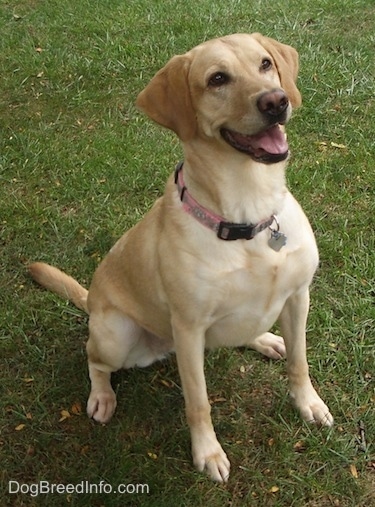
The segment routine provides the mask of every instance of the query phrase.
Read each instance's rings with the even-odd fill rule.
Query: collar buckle
[[[224,222],[220,222],[217,234],[218,237],[223,240],[229,241],[241,239],[249,240],[253,239],[257,232],[257,226],[240,223]]]
[[[217,235],[220,239],[230,241],[240,239],[251,240],[259,233],[271,226],[275,218],[276,217],[272,216],[267,220],[265,220],[255,225],[251,224],[246,224],[240,223],[240,224],[228,222],[220,222],[218,230]]]

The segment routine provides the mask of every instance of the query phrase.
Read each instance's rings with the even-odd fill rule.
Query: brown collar
[[[184,210],[192,216],[203,225],[215,232],[220,239],[228,241],[242,239],[248,240],[253,239],[256,235],[272,225],[273,221],[277,223],[276,217],[273,215],[257,224],[235,223],[227,221],[222,217],[200,205],[191,195],[188,191],[184,183],[183,174],[183,161],[176,166],[175,173],[175,181],[177,188]]]

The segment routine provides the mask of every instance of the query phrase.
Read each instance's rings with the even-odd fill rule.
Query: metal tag
[[[286,235],[276,230],[271,229],[271,236],[268,242],[268,244],[274,251],[278,252],[286,244],[287,240],[287,239]]]

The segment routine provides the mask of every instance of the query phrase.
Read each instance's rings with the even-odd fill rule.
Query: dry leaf
[[[159,382],[166,387],[169,388],[173,387],[173,384],[170,382],[164,379],[160,379]]]
[[[215,397],[210,399],[210,403],[222,403],[227,401],[226,398],[218,396],[219,397]]]
[[[279,487],[275,485],[276,486],[272,486],[269,491],[271,493],[275,493],[279,491]]]
[[[353,464],[351,464],[350,467],[350,471],[352,476],[357,479],[358,477],[358,472],[355,465]]]
[[[26,425],[24,424],[19,424],[19,425],[15,427],[15,431],[20,431],[24,429]]]
[[[65,410],[61,410],[60,415],[61,413],[61,419],[60,417],[59,422],[62,422],[67,419],[71,417],[70,413],[68,412],[70,411]]]
[[[70,410],[72,414],[77,415],[81,415],[82,413],[82,407],[80,402],[75,402],[72,406]]]
[[[82,455],[86,455],[89,451],[90,447],[89,445],[86,445],[82,447],[80,451],[81,456]]]
[[[29,445],[27,449],[26,454],[29,456],[34,456],[35,454],[35,448],[31,445]]]
[[[295,443],[293,447],[296,452],[304,452],[302,451],[306,450],[306,446],[304,442],[303,441],[299,441]]]
[[[331,142],[330,145],[335,148],[342,149],[346,149],[347,147],[347,146],[343,144],[339,144],[334,142]]]

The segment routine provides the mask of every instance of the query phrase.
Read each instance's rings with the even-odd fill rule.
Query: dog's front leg
[[[191,435],[193,461],[199,471],[205,470],[212,479],[219,482],[226,482],[229,476],[230,464],[226,455],[217,439],[211,420],[211,409],[208,399],[204,371],[204,355],[205,341],[203,329],[192,329],[187,326],[174,323],[173,329],[174,333],[176,357],[184,395],[187,419]]]
[[[290,388],[290,393],[304,420],[327,426],[333,425],[333,418],[328,408],[318,395],[311,383],[306,355],[306,324],[309,307],[309,292],[307,288],[291,296],[287,301],[280,316],[280,322],[286,347],[287,357],[287,365]]]

